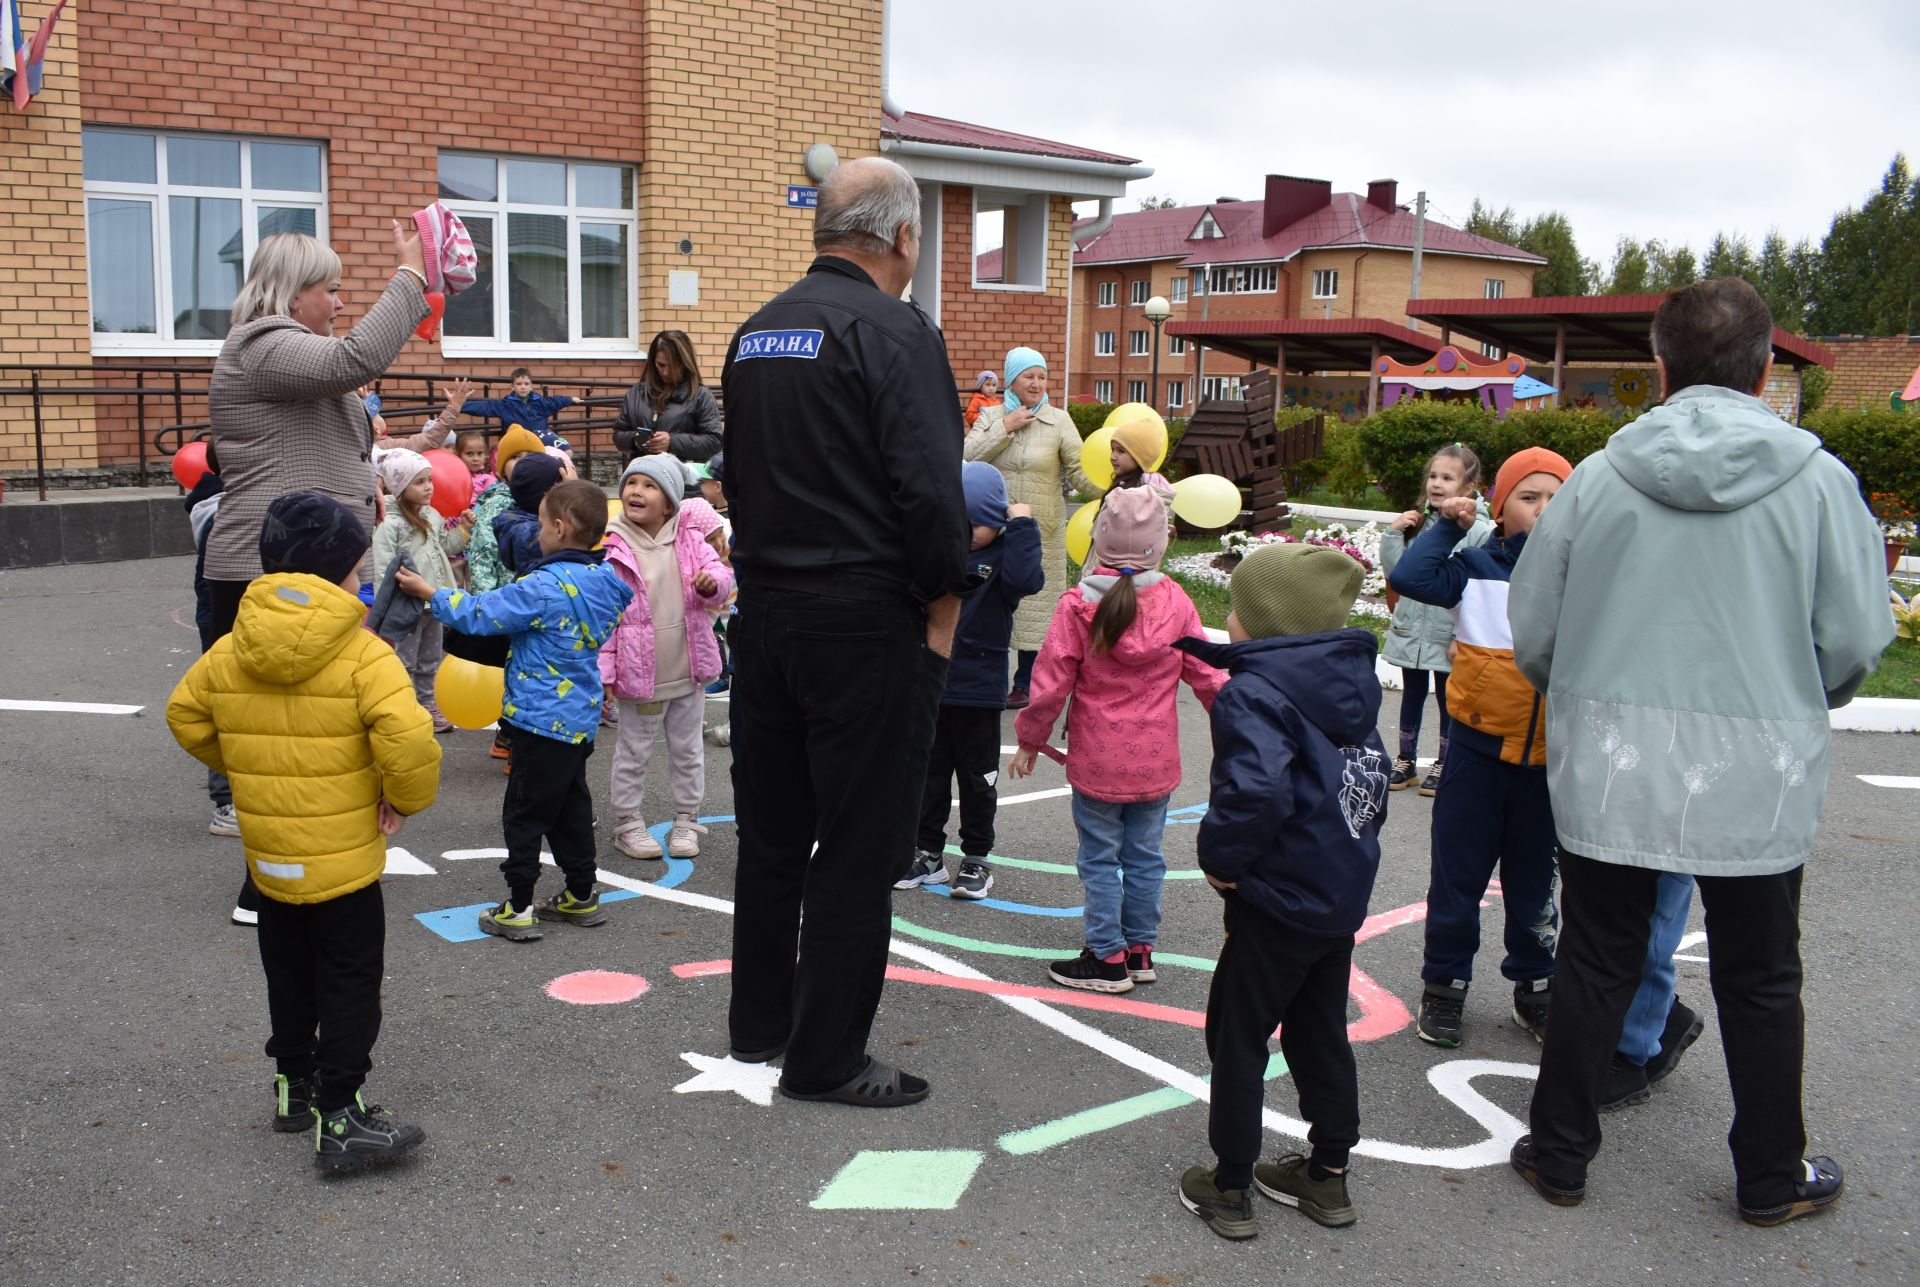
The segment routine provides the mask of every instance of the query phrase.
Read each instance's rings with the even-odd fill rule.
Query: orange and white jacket
[[[1460,547],[1468,532],[1452,521],[1431,522],[1403,555],[1389,576],[1389,587],[1406,597],[1453,611],[1455,648],[1447,694],[1451,741],[1512,764],[1544,767],[1546,760],[1545,721],[1541,697],[1516,666],[1507,609],[1511,572],[1525,545],[1525,535],[1491,537],[1483,547]]]

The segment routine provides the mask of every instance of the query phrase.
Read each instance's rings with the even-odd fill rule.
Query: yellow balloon
[[[435,698],[442,712],[450,722],[463,729],[481,729],[497,721],[501,715],[504,696],[504,669],[497,667],[483,666],[464,658],[447,654],[435,678]]]
[[[1076,564],[1084,565],[1091,548],[1093,523],[1101,504],[1095,500],[1082,505],[1068,521],[1065,534],[1065,544],[1068,554]]]
[[[617,497],[608,498],[607,507],[607,516],[609,525],[620,516],[624,508],[623,502]],[[605,534],[601,539],[592,549],[599,550],[605,546]]]
[[[1095,431],[1084,440],[1080,457],[1082,471],[1102,490],[1110,488],[1113,482],[1113,475],[1111,458],[1112,430],[1104,427]]]
[[[1231,480],[1220,476],[1203,474],[1187,477],[1175,483],[1172,507],[1177,516],[1196,527],[1207,528],[1220,528],[1230,525],[1240,514],[1243,502],[1240,490]]]

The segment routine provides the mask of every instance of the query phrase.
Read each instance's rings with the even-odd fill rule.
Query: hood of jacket
[[[1115,642],[1108,656],[1115,664],[1132,668],[1152,665],[1165,658],[1167,645],[1177,636],[1170,632],[1182,596],[1168,595],[1157,588],[1166,579],[1159,574],[1136,576],[1136,618]],[[1060,599],[1063,609],[1078,614],[1089,630],[1102,598],[1112,586],[1087,585],[1088,580],[1105,578],[1083,578],[1081,585]]]
[[[1374,666],[1380,643],[1370,630],[1349,628],[1328,633],[1269,637],[1224,644],[1182,638],[1174,644],[1231,675],[1252,674],[1277,688],[1309,722],[1336,745],[1356,744],[1376,729],[1382,694]]]
[[[1771,493],[1797,474],[1822,446],[1811,432],[1786,424],[1760,399],[1725,388],[1701,385],[1679,390],[1658,407],[1613,433],[1605,449],[1607,460],[1635,489],[1672,508],[1690,511],[1723,512],[1742,508]]]
[[[245,593],[233,627],[235,657],[244,671],[256,679],[277,684],[295,684],[308,680],[342,651],[365,621],[366,605],[355,595],[315,575],[286,573],[264,575],[254,580]]]

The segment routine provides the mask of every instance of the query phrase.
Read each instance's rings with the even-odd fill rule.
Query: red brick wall
[[[1022,345],[1039,350],[1049,361],[1055,400],[1061,399],[1067,325],[1067,260],[1070,244],[1071,205],[1066,197],[1052,197],[1049,225],[1047,287],[1044,292],[975,289],[972,283],[974,257],[972,188],[949,184],[942,191],[940,318],[957,386],[971,386],[980,369],[1002,370],[1007,350]]]
[[[1824,407],[1852,409],[1865,405],[1886,407],[1890,395],[1902,391],[1920,364],[1920,336],[1865,337],[1861,336],[1821,337],[1819,341],[1836,355],[1832,388],[1824,403]]]

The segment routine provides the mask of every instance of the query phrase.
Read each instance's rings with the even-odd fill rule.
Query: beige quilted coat
[[[370,462],[371,428],[357,388],[382,376],[428,310],[419,281],[410,273],[397,271],[379,298],[345,337],[319,336],[287,316],[266,316],[234,328],[223,345],[209,383],[210,422],[222,469],[225,495],[208,538],[204,574],[209,580],[248,581],[260,575],[259,534],[269,505],[281,495],[306,489],[334,497],[362,518],[370,539],[375,525],[375,479]],[[361,566],[362,580],[372,580],[371,556]]]
[[[1046,583],[1041,591],[1022,600],[1015,614],[1011,646],[1018,651],[1039,651],[1060,596],[1069,589],[1064,538],[1066,511],[1064,497],[1068,491],[1096,497],[1101,490],[1083,473],[1080,463],[1082,440],[1069,414],[1050,403],[1038,409],[1035,422],[1011,435],[1001,427],[1006,411],[1001,404],[984,409],[965,439],[964,459],[990,462],[1003,475],[1011,502],[1030,505],[1041,534]]]

